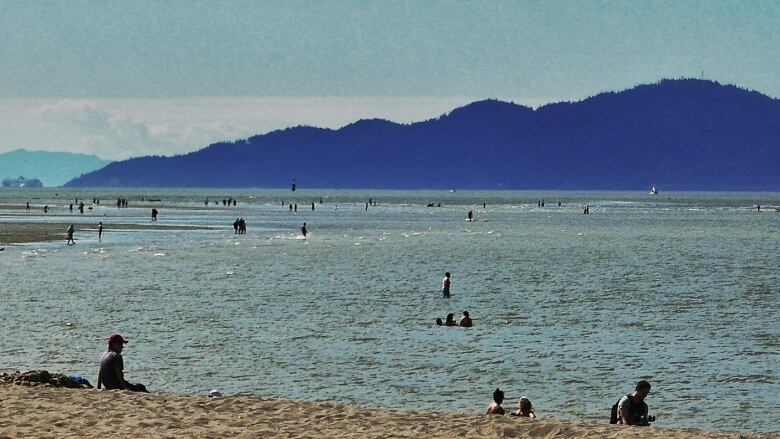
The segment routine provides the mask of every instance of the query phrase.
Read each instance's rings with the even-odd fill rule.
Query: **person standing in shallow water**
[[[67,232],[67,245],[75,245],[74,234],[74,227],[72,224],[68,227]]]
[[[443,297],[448,298],[450,297],[451,276],[450,272],[445,272],[445,275],[442,281],[442,293]]]
[[[102,240],[103,227],[103,223],[101,222],[99,222],[98,230],[99,236],[99,241]]]
[[[300,229],[303,236],[305,239],[307,236],[307,232],[306,223],[304,222],[301,227],[301,229]]]

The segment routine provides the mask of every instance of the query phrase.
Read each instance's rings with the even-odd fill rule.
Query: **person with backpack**
[[[648,425],[648,406],[644,401],[650,392],[651,384],[645,380],[641,380],[636,384],[634,393],[625,395],[618,400],[613,406],[610,421],[611,424],[635,425]]]

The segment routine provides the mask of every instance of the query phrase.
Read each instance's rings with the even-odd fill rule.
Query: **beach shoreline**
[[[478,413],[428,412],[371,409],[325,402],[308,402],[248,396],[214,398],[153,393],[149,394],[120,391],[106,391],[0,384],[0,438],[7,439],[38,437],[236,437],[377,438],[384,437],[407,438],[469,437],[566,438],[660,438],[751,439],[780,437],[775,433],[751,433],[719,432],[685,428],[633,427],[552,420],[533,420],[508,416],[486,416]]]

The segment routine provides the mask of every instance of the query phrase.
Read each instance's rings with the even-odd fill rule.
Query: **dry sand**
[[[363,409],[354,406],[266,399],[245,396],[216,399],[200,397],[108,391],[36,387],[2,384],[0,388],[0,438],[116,438],[143,437],[166,438],[255,438],[270,437],[293,438],[486,438],[514,437],[523,438],[667,438],[676,439],[699,438],[756,438],[779,437],[775,435],[720,433],[689,429],[668,429],[652,427],[626,427],[515,418],[474,414],[415,412]]]

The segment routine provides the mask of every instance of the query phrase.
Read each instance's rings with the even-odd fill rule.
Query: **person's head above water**
[[[447,278],[451,277],[451,276],[450,272],[445,272],[445,277],[449,277]]]
[[[442,326],[443,324],[442,319],[440,318],[436,318],[436,323],[438,326]]]
[[[504,398],[504,392],[502,391],[498,388],[496,388],[496,389],[493,393],[493,399],[496,403],[500,405],[503,402]]]
[[[446,317],[446,322],[449,323],[454,323],[454,314],[452,313],[448,313]]]
[[[468,311],[463,311],[462,315],[465,317],[469,317],[469,315]]]

